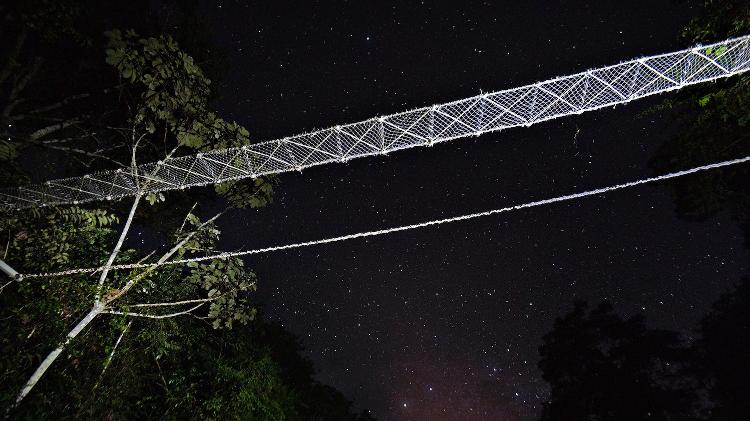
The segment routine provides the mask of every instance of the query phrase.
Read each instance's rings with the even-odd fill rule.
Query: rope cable
[[[637,186],[680,177],[704,171],[741,164],[750,161],[750,155],[746,157],[718,162],[657,176],[576,193],[485,211],[412,224],[321,239],[242,251],[227,252],[211,255],[168,261],[161,263],[143,263],[121,264],[88,268],[79,268],[56,272],[24,274],[22,278],[58,277],[83,273],[94,273],[104,269],[113,270],[149,268],[162,266],[183,264],[218,259],[223,259],[300,248],[361,238],[378,236],[432,226],[468,220],[502,213],[517,210],[588,197]]]

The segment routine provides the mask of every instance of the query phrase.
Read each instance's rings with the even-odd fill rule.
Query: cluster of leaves
[[[260,320],[250,300],[255,287],[255,276],[236,258],[186,266],[168,265],[148,273],[130,292],[117,302],[119,310],[158,314],[160,310],[145,311],[133,303],[219,297],[207,306],[191,314],[165,319],[134,319],[118,348],[107,374],[95,388],[107,356],[130,319],[114,315],[106,316],[78,339],[37,387],[28,405],[24,405],[13,415],[28,418],[129,418],[160,417],[217,419],[243,417],[255,419],[361,419],[351,413],[350,403],[337,392],[314,381],[311,363],[301,356],[298,341],[283,329]],[[96,286],[96,277],[77,275],[48,279],[31,279],[11,285],[0,294],[0,317],[5,321],[0,328],[0,405],[9,406],[29,372],[91,305]],[[111,227],[118,219],[110,213],[82,208],[40,209],[22,218],[3,219],[0,225],[10,262],[20,271],[58,270],[62,266],[87,266],[105,261],[117,234]],[[189,232],[196,232],[174,256],[180,258],[202,255],[213,251],[220,232],[214,224],[205,224],[195,215],[189,214],[183,227],[175,233],[173,241],[183,240]],[[144,271],[122,272],[117,271],[105,287],[114,287],[140,275]],[[126,250],[116,262],[133,262],[136,258],[136,250]]]
[[[258,318],[242,329],[216,330],[194,318],[188,321],[165,320],[142,327],[134,323],[131,329],[138,329],[138,333],[127,337],[121,345],[121,352],[110,368],[112,375],[104,380],[96,393],[87,398],[78,410],[90,418],[125,418],[164,417],[179,419],[334,420],[366,421],[373,418],[352,413],[349,402],[338,392],[315,381],[311,361],[301,356],[298,341],[282,328]]]
[[[369,419],[353,415],[349,403],[340,393],[313,380],[312,364],[302,356],[298,341],[282,328],[262,321],[250,298],[256,287],[255,275],[238,259],[222,259],[193,264],[110,272],[102,291],[106,297],[115,297],[126,282],[136,280],[131,289],[110,305],[116,311],[166,317],[175,306],[138,306],[145,303],[207,300],[204,306],[177,316],[159,319],[108,314],[99,315],[67,348],[12,416],[27,419],[225,418],[331,420]],[[155,161],[174,148],[187,153],[248,144],[249,132],[239,124],[221,119],[210,109],[211,81],[196,60],[169,35],[154,34],[150,2],[137,0],[116,5],[86,0],[31,0],[0,6],[0,45],[14,48],[0,63],[0,160],[0,183],[15,184],[27,181],[31,172],[19,162],[34,162],[33,171],[53,176],[65,169],[87,172],[106,164],[130,162],[132,145],[138,141],[138,161]],[[9,408],[25,379],[91,306],[98,291],[97,277],[82,274],[4,284],[0,300],[0,406]],[[0,239],[3,259],[24,274],[104,264],[116,240],[119,203],[113,212],[82,207],[41,209],[0,217]],[[215,253],[219,229],[191,214],[169,239],[176,243],[195,233],[171,258],[186,258]],[[151,224],[167,233],[181,221],[184,194],[149,194],[136,215],[142,227]],[[215,190],[233,206],[261,207],[271,202],[276,179],[266,178],[219,184]],[[125,249],[114,263],[129,263],[146,257],[145,250]],[[185,39],[201,41],[188,12]],[[104,28],[137,27],[128,31],[109,30],[102,40]],[[104,376],[103,370],[111,352],[115,355]],[[41,150],[54,151],[47,155],[32,153]]]
[[[662,146],[652,160],[652,166],[661,172],[682,169],[712,161],[731,159],[750,155],[750,75],[740,75],[709,85],[699,85],[681,92],[675,99],[666,101],[657,109],[668,116],[679,115],[681,129],[677,136]],[[747,188],[750,183],[750,171],[745,165],[706,173],[673,182],[678,213],[685,217],[693,219],[704,219],[724,210],[730,210],[747,229],[747,238],[750,242],[750,192]],[[743,0],[701,0],[702,11],[685,30],[684,37],[693,42],[708,42],[750,32],[750,3]],[[726,52],[719,48],[706,50],[707,55],[715,56]]]
[[[237,257],[226,259],[215,259],[207,263],[191,262],[187,264],[189,273],[184,277],[185,281],[202,288],[207,298],[212,298],[207,317],[212,320],[212,326],[216,329],[224,327],[230,329],[236,321],[244,325],[253,320],[256,314],[256,309],[251,306],[250,293],[256,290],[256,277],[254,273],[245,269],[243,261]],[[187,222],[196,229],[202,226],[198,234],[192,237],[176,255],[180,258],[215,250],[215,244],[220,233],[213,224],[202,225],[200,219],[191,213],[187,217]]]
[[[7,236],[7,249],[5,253],[10,255],[20,271],[37,272],[51,270],[65,264],[98,263],[97,254],[89,254],[89,250],[97,250],[106,247],[113,232],[110,226],[119,221],[118,216],[99,209],[86,209],[79,207],[68,207],[66,208],[35,208],[23,215],[9,215],[0,220],[0,232]],[[44,261],[38,261],[43,255]]]
[[[11,9],[10,13],[18,20],[12,24],[18,25],[27,30],[39,33],[45,41],[54,41],[64,37],[73,38],[77,41],[86,41],[84,35],[76,29],[74,23],[84,13],[80,3],[68,0],[34,0],[9,4]]]
[[[693,19],[683,32],[683,37],[698,42],[702,42],[715,40],[729,36],[739,36],[746,35],[750,24],[750,9],[745,1],[739,0],[696,0],[692,2],[697,4],[702,9],[700,14]]]
[[[29,279],[6,286],[0,295],[0,315],[4,321],[0,326],[0,404],[7,408],[30,371],[38,364],[41,357],[60,341],[69,328],[92,303],[96,287],[96,282],[84,274],[50,279]],[[105,260],[115,234],[112,224],[118,220],[114,215],[101,211],[74,207],[63,209],[37,209],[22,216],[11,215],[0,219],[0,239],[5,246],[3,256],[14,268],[22,273],[56,270],[62,266],[99,264]],[[68,357],[69,364],[80,365],[79,353],[73,352]],[[123,253],[120,261],[126,261],[132,256],[132,252]],[[98,333],[92,333],[91,338],[102,339]]]

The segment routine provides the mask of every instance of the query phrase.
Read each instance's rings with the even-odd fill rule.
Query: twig
[[[109,161],[118,165],[122,167],[127,167],[126,165],[119,161],[111,158],[105,155],[100,154],[96,151],[92,152],[87,151],[82,149],[71,147],[58,146],[46,143],[42,143],[34,142],[36,144],[44,147],[50,149],[59,150],[67,152],[72,152],[84,155],[95,158],[102,159]]]
[[[106,361],[97,381],[92,389],[95,391],[103,379],[105,372],[109,366],[118,347],[125,334],[128,330],[132,324],[133,320],[130,320],[119,336],[116,342],[113,347],[113,348]]]
[[[4,252],[3,259],[4,261],[7,257],[7,253],[8,254],[11,237],[10,228],[8,231],[8,240],[6,244],[6,247]]]
[[[49,134],[66,128],[78,122],[76,119],[71,119],[39,129],[31,133],[28,138],[33,141],[39,140],[41,138]]]
[[[170,258],[186,243],[198,232],[207,225],[215,220],[223,214],[227,210],[224,210],[208,220],[204,222],[195,230],[191,232],[158,260],[155,266],[150,267],[146,270],[128,281],[124,287],[120,289],[121,290],[107,300],[106,305],[117,299],[123,295],[138,282]]]
[[[161,378],[165,391],[167,395],[171,396],[171,393],[169,389],[166,381],[164,377],[162,372],[161,367],[158,361],[158,356],[154,356],[154,359],[158,368],[160,378]]]
[[[6,287],[17,280],[18,279],[11,279],[11,280],[7,282],[3,285],[0,288],[0,292],[1,294],[4,289]]]
[[[198,202],[195,202],[189,211],[186,215],[186,217],[184,218],[182,223],[178,231],[179,232],[181,232],[187,222],[189,216],[197,206]]]
[[[179,301],[171,302],[149,303],[132,304],[128,307],[148,307],[171,306],[175,306],[179,305],[197,303],[201,303],[213,300],[219,297],[217,296],[209,298],[201,299],[196,299]]]

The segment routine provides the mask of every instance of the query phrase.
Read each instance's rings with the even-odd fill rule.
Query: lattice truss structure
[[[652,95],[676,90],[686,86],[727,77],[750,70],[750,35],[704,46],[630,61],[512,89],[488,93],[456,101],[412,110],[238,148],[224,149],[140,165],[136,168],[101,172],[81,177],[61,179],[0,191],[0,208],[13,209],[115,199],[138,194],[165,191],[304,169],[309,167],[420,146],[430,146],[439,142],[520,126],[526,126],[564,116],[616,105]]]

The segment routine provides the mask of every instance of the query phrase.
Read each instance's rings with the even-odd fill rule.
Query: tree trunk
[[[23,387],[16,399],[15,406],[17,407],[20,403],[28,394],[48,369],[76,336],[98,315],[104,310],[104,305],[95,305],[89,312],[67,335],[64,341],[58,347],[48,354]]]

